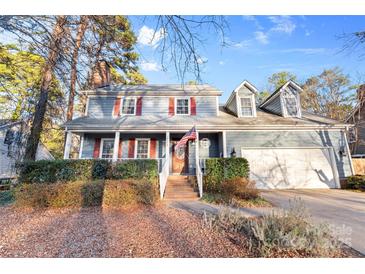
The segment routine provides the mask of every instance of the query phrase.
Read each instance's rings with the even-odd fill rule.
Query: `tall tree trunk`
[[[72,120],[73,116],[74,102],[76,91],[77,69],[77,67],[79,52],[83,39],[88,23],[88,16],[81,16],[77,33],[74,50],[72,55],[71,72],[70,87],[70,91],[68,100],[67,121]]]
[[[30,134],[27,140],[26,149],[24,159],[27,160],[35,160],[35,158],[39,141],[47,105],[48,97],[49,90],[57,60],[59,56],[60,52],[60,46],[62,38],[66,35],[64,28],[67,22],[67,16],[58,16],[56,20],[56,24],[54,28],[51,36],[51,40],[49,46],[49,51],[45,66],[43,72],[41,85],[40,92],[40,96],[36,106],[32,125]]]

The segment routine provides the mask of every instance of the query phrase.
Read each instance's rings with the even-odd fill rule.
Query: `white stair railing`
[[[159,176],[160,194],[160,198],[163,199],[164,194],[166,186],[169,173],[169,166],[168,162],[166,158],[163,158],[161,172],[160,171]]]
[[[199,160],[198,158],[196,161],[196,173],[197,181],[199,192],[199,196],[202,197],[203,195],[203,174],[200,167]]]

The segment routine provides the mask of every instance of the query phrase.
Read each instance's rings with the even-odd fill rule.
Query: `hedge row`
[[[244,158],[211,158],[207,159],[206,158],[205,167],[204,186],[204,190],[208,192],[219,192],[221,188],[221,183],[226,180],[240,177],[243,178],[249,178],[249,165],[248,161]]]
[[[69,207],[89,207],[93,206],[112,207],[117,207],[129,205],[143,204],[152,205],[158,200],[158,188],[156,184],[144,181],[132,180],[118,180],[108,181],[99,180],[90,182],[70,182],[66,184],[62,183],[46,184],[42,183],[36,184],[23,184],[17,187],[14,192],[15,200],[15,205],[19,207],[45,208],[50,207],[56,208]]]
[[[355,176],[351,176],[347,177],[347,183],[346,187],[352,189],[362,190],[365,191],[365,175],[353,175]]]
[[[152,181],[158,177],[158,165],[157,161],[152,159],[140,160],[127,160],[122,162],[112,163],[106,160],[96,159],[98,160],[83,160],[52,160],[26,161],[20,164],[19,183],[57,183],[75,181],[101,179],[140,179],[145,178]]]

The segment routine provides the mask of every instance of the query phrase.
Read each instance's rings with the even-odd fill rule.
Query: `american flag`
[[[185,146],[189,139],[190,140],[195,140],[197,136],[196,135],[196,131],[195,126],[188,132],[187,132],[175,146],[175,151],[179,149],[180,147]]]

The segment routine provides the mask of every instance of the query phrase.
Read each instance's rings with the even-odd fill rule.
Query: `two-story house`
[[[78,158],[106,158],[115,161],[126,159],[140,159],[151,158],[159,160],[160,183],[163,194],[168,176],[175,174],[188,174],[197,176],[200,189],[202,194],[201,176],[204,171],[204,159],[212,157],[245,157],[249,161],[251,179],[255,180],[258,188],[268,189],[303,188],[340,188],[340,179],[353,174],[353,170],[346,135],[348,125],[340,122],[319,116],[301,110],[300,97],[301,87],[290,81],[278,89],[259,105],[256,103],[258,91],[249,81],[244,81],[232,92],[225,105],[220,105],[221,91],[209,85],[111,85],[107,82],[98,88],[82,91],[87,97],[86,115],[65,123],[65,129],[67,133],[64,158],[69,158],[71,134],[81,135],[81,145]],[[174,146],[194,125],[197,132],[197,141],[189,141],[183,153],[176,154]]]

